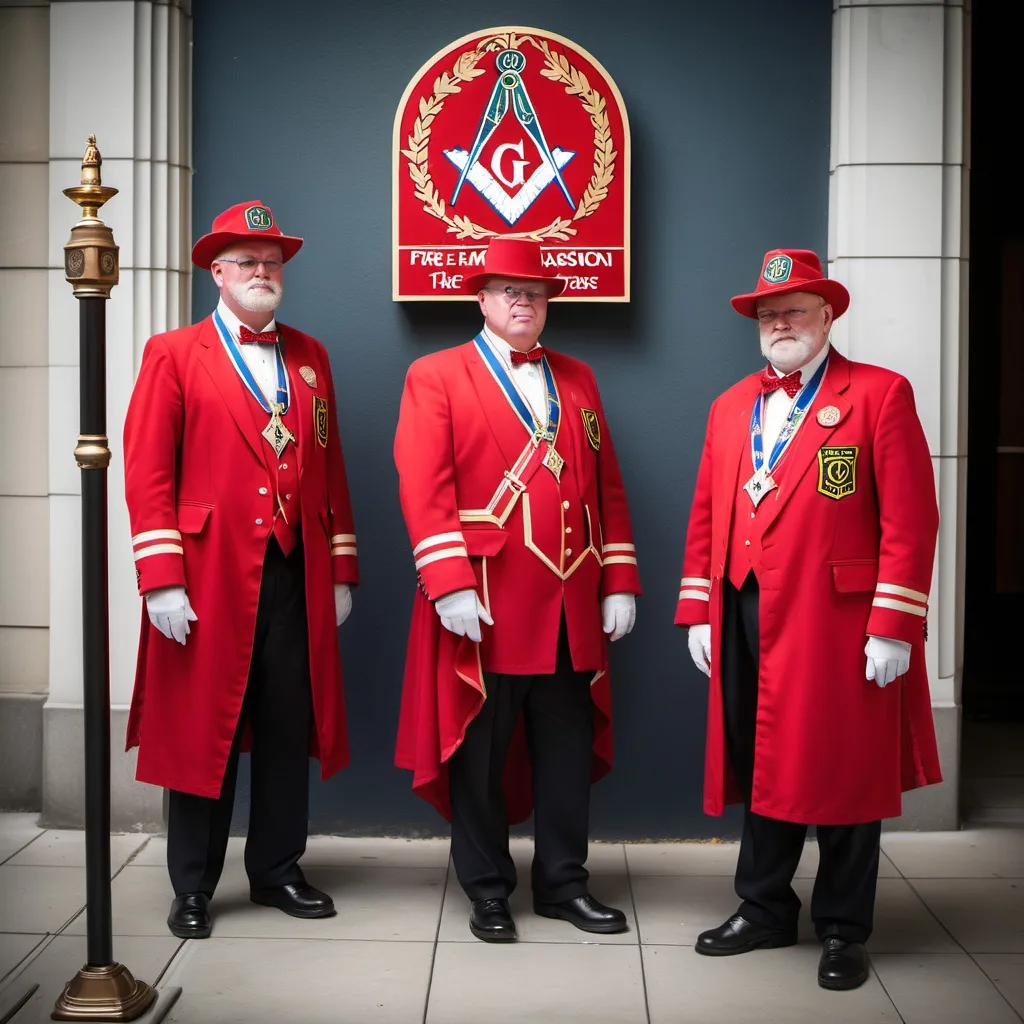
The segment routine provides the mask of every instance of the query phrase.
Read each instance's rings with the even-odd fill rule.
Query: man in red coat
[[[225,210],[193,248],[193,263],[210,271],[221,295],[216,311],[196,325],[154,336],[147,343],[124,427],[126,488],[140,592],[146,602],[127,742],[139,746],[137,778],[169,789],[168,866],[175,895],[167,925],[182,938],[205,938],[212,930],[208,905],[222,871],[231,817],[239,749],[251,741],[251,804],[245,858],[252,900],[304,919],[334,914],[332,898],[306,884],[298,862],[305,850],[308,812],[308,758],[318,756],[323,779],[347,765],[348,754],[337,630],[351,609],[351,587],[358,582],[355,535],[340,441],[329,358],[321,343],[273,318],[282,294],[282,266],[299,250],[303,239],[283,235],[268,208],[256,201]]]
[[[689,650],[698,669],[710,676],[704,800],[706,813],[721,815],[725,803],[744,802],[744,826],[735,882],[741,906],[723,925],[699,935],[695,949],[705,955],[728,955],[796,943],[800,902],[791,886],[809,824],[816,825],[820,859],[810,911],[823,946],[818,983],[828,989],[854,989],[869,976],[864,944],[871,933],[882,818],[900,815],[902,791],[940,781],[925,661],[926,615],[938,523],[931,459],[908,380],[884,368],[849,361],[829,346],[829,329],[850,303],[845,286],[822,276],[821,263],[810,251],[776,249],[766,253],[755,292],[731,299],[737,312],[757,320],[767,367],[724,392],[711,407],[690,520],[675,622],[689,628]]]
[[[625,915],[588,895],[587,857],[590,782],[610,769],[612,757],[607,645],[632,629],[640,583],[625,494],[593,372],[584,363],[539,346],[549,300],[562,292],[565,282],[544,271],[538,243],[496,237],[489,246],[483,271],[465,282],[484,314],[484,328],[472,342],[418,359],[407,374],[395,444],[401,500],[421,589],[414,603],[395,763],[414,772],[413,788],[452,821],[452,857],[460,882],[472,902],[470,931],[484,941],[513,941],[517,934],[507,901],[517,879],[508,844],[508,824],[529,815],[532,783],[536,843],[532,871],[534,910],[542,916],[564,919],[587,932],[610,933],[626,929]]]

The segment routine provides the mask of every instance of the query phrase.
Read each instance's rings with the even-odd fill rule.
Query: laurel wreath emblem
[[[544,54],[546,66],[539,72],[542,76],[565,85],[565,94],[578,96],[594,127],[594,163],[591,177],[572,218],[557,218],[545,227],[506,236],[536,241],[553,240],[567,241],[578,232],[573,222],[593,215],[607,195],[615,174],[616,153],[613,146],[605,99],[590,83],[586,75],[574,67],[563,54],[551,49],[546,40],[512,32],[481,40],[475,49],[460,54],[450,72],[444,72],[434,81],[432,96],[420,98],[419,113],[407,138],[408,148],[400,151],[408,160],[409,174],[415,186],[415,197],[423,202],[423,210],[448,224],[447,231],[460,239],[482,239],[496,237],[500,233],[483,227],[462,215],[451,215],[432,180],[428,167],[428,148],[433,122],[440,113],[448,96],[461,92],[462,86],[486,72],[477,65],[487,53],[500,49],[518,49],[527,42]]]

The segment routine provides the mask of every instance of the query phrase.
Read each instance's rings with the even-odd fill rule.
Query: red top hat
[[[541,248],[539,243],[525,239],[511,238],[497,236],[490,241],[486,253],[483,271],[466,278],[465,287],[468,293],[475,294],[492,278],[497,276],[520,280],[546,281],[549,285],[549,298],[557,297],[564,291],[567,282],[562,278],[545,272],[541,259]]]
[[[259,201],[252,201],[238,204],[229,208],[214,219],[211,232],[201,237],[192,248],[192,262],[200,268],[208,269],[219,254],[234,242],[249,239],[273,240],[282,246],[282,260],[286,262],[293,257],[303,244],[303,238],[282,235],[270,209]]]
[[[733,297],[731,303],[735,310],[746,317],[755,318],[757,300],[765,296],[797,292],[807,292],[819,295],[833,307],[833,317],[837,319],[848,309],[851,297],[843,284],[823,276],[820,260],[813,251],[798,249],[772,249],[765,254],[760,275],[754,292]]]

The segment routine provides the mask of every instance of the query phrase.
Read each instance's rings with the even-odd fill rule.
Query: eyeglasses
[[[826,303],[822,302],[819,306],[813,309],[799,308],[793,308],[779,311],[771,310],[761,310],[756,313],[759,324],[766,325],[771,324],[781,319],[787,322],[799,322],[805,319],[809,314],[821,309]]]
[[[273,274],[280,270],[284,264],[280,261],[276,260],[259,260],[249,257],[244,259],[220,258],[215,262],[221,262],[234,263],[242,271],[247,274],[255,272],[258,266],[262,265],[267,273]]]
[[[518,302],[520,298],[525,298],[527,304],[531,304],[540,299],[547,299],[547,291],[540,291],[528,290],[513,286],[506,286],[500,289],[492,288],[485,288],[484,290],[497,295],[502,295],[513,305]]]

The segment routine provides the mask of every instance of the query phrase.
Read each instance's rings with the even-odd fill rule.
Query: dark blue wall
[[[409,790],[409,777],[391,766],[406,634],[414,582],[411,555],[399,508],[391,448],[404,372],[423,353],[466,341],[479,327],[475,304],[395,304],[391,300],[392,123],[404,87],[421,64],[456,37],[512,21],[565,35],[594,54],[617,81],[632,127],[632,302],[628,305],[551,306],[544,343],[588,361],[596,371],[630,499],[644,594],[633,634],[611,648],[616,734],[616,770],[594,790],[594,835],[629,838],[735,834],[737,818],[705,818],[700,799],[707,688],[687,656],[685,634],[672,626],[685,529],[708,406],[715,396],[759,363],[756,329],[731,311],[729,296],[753,288],[764,250],[781,245],[825,249],[828,177],[831,5],[821,0],[674,0],[558,0],[520,0],[513,7],[489,8],[475,0],[380,0],[370,3],[197,0],[194,4],[194,234],[203,234],[216,214],[235,202],[257,198],[270,205],[285,232],[303,235],[307,244],[287,270],[281,318],[322,339],[332,357],[364,579],[342,637],[353,761],[347,772],[312,790],[313,830],[374,834],[443,831],[444,823]],[[196,273],[194,317],[210,311],[217,294],[206,274]]]

